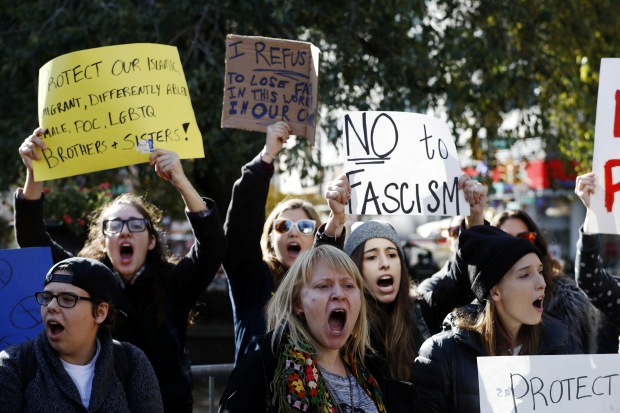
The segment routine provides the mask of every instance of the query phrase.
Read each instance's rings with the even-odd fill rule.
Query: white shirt
[[[100,352],[101,345],[98,337],[96,340],[96,351],[94,356],[88,364],[84,365],[77,365],[68,363],[61,359],[62,364],[76,386],[79,392],[84,407],[88,408],[90,400],[93,379],[94,377],[96,361]]]

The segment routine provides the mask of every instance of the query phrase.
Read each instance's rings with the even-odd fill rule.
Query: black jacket
[[[115,306],[128,316],[120,319],[112,333],[114,339],[134,344],[144,352],[153,366],[158,379],[164,403],[175,400],[184,405],[192,402],[192,385],[190,373],[190,363],[186,347],[186,337],[188,314],[215,275],[226,252],[226,242],[218,211],[213,201],[205,198],[211,214],[200,218],[189,213],[188,218],[194,232],[195,242],[188,254],[176,264],[157,262],[147,262],[144,271],[133,285],[126,285],[114,299]],[[16,238],[20,247],[50,246],[54,263],[70,257],[70,253],[51,239],[45,228],[44,215],[44,195],[38,200],[25,200],[16,193],[14,201]],[[163,323],[158,323],[153,308],[155,290],[165,291]],[[112,268],[107,258],[105,264]]]
[[[416,359],[413,370],[413,383],[418,391],[418,397],[416,401],[416,413],[475,413],[480,411],[477,357],[487,355],[478,338],[476,333],[451,325],[449,330],[435,335],[425,342],[420,351],[420,355]],[[542,345],[538,355],[571,354],[581,354],[582,352],[564,324],[550,317],[543,316]],[[479,311],[478,306],[471,305],[472,311]]]
[[[276,409],[271,402],[274,395],[269,387],[274,378],[278,358],[273,353],[271,347],[272,331],[259,341],[259,349],[245,355],[234,369],[220,400],[219,413],[238,413],[251,411],[277,413]],[[365,366],[377,381],[383,393],[384,402],[387,412],[391,413],[414,412],[416,392],[413,386],[409,383],[395,381],[386,379],[382,373],[386,368],[385,361],[373,355],[365,358]]]
[[[441,270],[418,286],[418,291],[422,296],[427,305],[421,307],[428,326],[432,334],[436,334],[441,331],[441,324],[444,318],[454,309],[470,303],[476,298],[472,293],[467,266],[457,253],[456,259],[448,262]],[[598,313],[589,301],[587,296],[581,291],[573,280],[565,276],[558,276],[555,280],[553,291],[553,298],[549,302],[545,301],[545,312],[555,317],[568,326],[571,334],[576,337],[583,352],[589,354],[596,352],[596,329]],[[580,263],[576,262],[577,269]]]
[[[598,353],[615,353],[619,351],[620,318],[620,278],[612,275],[603,267],[600,257],[600,243],[598,234],[585,234],[582,227],[579,232],[575,263],[575,275],[578,286],[585,292],[593,304],[601,313],[597,334]]]
[[[244,354],[257,349],[257,338],[266,334],[266,323],[264,315],[264,309],[271,296],[274,289],[272,276],[268,265],[263,261],[260,241],[265,220],[265,207],[271,178],[274,172],[273,166],[263,162],[258,156],[242,168],[242,176],[235,182],[224,228],[229,249],[223,263],[229,286],[229,293],[233,310],[235,342],[235,363],[239,362]]]

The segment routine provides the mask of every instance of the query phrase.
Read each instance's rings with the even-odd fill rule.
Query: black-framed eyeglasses
[[[313,235],[316,227],[316,221],[309,219],[303,219],[296,222],[286,219],[276,219],[274,222],[273,228],[277,233],[281,234],[285,234],[289,232],[295,226],[302,235]]]
[[[122,232],[124,226],[127,225],[128,230],[133,233],[136,232],[142,232],[146,230],[148,225],[148,220],[144,218],[133,218],[125,220],[120,219],[106,220],[103,221],[103,227],[104,233],[113,234]]]
[[[518,233],[516,236],[516,237],[528,240],[529,241],[533,244],[535,243],[537,236],[536,232],[528,231],[523,231],[525,232]]]
[[[35,297],[38,303],[43,306],[48,306],[55,297],[57,302],[60,307],[67,308],[74,308],[79,300],[83,300],[92,302],[96,302],[99,300],[89,297],[78,296],[71,293],[65,293],[53,294],[47,291],[35,293]]]
[[[448,233],[450,237],[454,238],[458,238],[459,236],[461,227],[459,226],[456,226],[448,228]]]

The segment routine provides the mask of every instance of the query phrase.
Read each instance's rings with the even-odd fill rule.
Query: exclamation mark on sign
[[[620,138],[620,90],[617,90],[615,94],[615,107],[614,128],[614,137],[618,138],[619,136]]]
[[[187,134],[188,126],[189,128],[189,123],[186,123],[182,124],[184,130],[186,134]],[[618,94],[617,92],[616,97],[617,101],[618,99]],[[187,142],[188,138],[186,135],[185,139]],[[619,93],[620,91],[618,91]]]

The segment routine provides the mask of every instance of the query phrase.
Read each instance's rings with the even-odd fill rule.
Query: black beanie
[[[106,302],[111,302],[118,289],[118,284],[114,274],[110,269],[100,262],[92,259],[77,257],[73,257],[59,262],[52,267],[48,272],[45,279],[44,286],[51,282],[60,282],[74,285],[88,292],[91,297]],[[66,270],[74,275],[61,274],[57,274],[56,271]]]
[[[541,252],[530,241],[512,236],[497,228],[487,225],[479,225],[460,232],[458,254],[468,267],[468,271],[471,284],[471,289],[480,302],[486,300],[493,286],[497,284],[516,262],[529,253],[535,253],[542,260]]]

